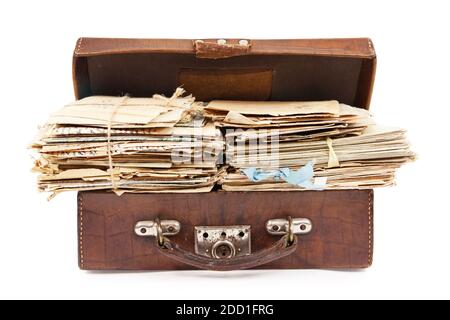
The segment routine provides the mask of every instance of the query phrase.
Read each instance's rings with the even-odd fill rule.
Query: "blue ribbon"
[[[253,167],[241,170],[248,178],[250,181],[257,182],[272,178],[275,180],[283,180],[290,184],[299,186],[308,189],[320,189],[324,186],[319,186],[312,183],[312,179],[314,175],[314,166],[312,160],[304,166],[298,170],[293,170],[289,168],[282,168],[271,170],[263,171],[265,170]]]

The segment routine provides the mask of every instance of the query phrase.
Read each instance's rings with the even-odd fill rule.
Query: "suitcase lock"
[[[251,253],[251,227],[248,225],[239,225],[235,226],[195,226],[195,254],[217,259],[229,259],[235,257],[244,256]]]

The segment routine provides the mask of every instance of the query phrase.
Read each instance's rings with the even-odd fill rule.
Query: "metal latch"
[[[195,226],[195,253],[199,255],[210,257],[217,259],[227,259],[247,255],[251,253],[251,227],[248,225],[240,225],[236,226]]]
[[[161,238],[164,236],[174,236],[180,232],[181,226],[179,222],[175,220],[151,220],[147,221],[141,221],[135,224],[135,232],[138,236],[147,237],[157,237],[158,243],[162,244],[163,239]]]
[[[301,235],[304,234],[308,234],[312,229],[312,224],[311,220],[304,218],[293,218],[289,219],[272,219],[266,222],[266,229],[269,234],[276,235],[284,235],[289,233],[289,230],[293,234],[297,234]]]

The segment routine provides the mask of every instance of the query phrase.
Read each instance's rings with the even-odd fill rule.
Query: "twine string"
[[[326,140],[327,145],[329,150],[327,168],[333,168],[340,167],[340,164],[337,156],[333,148],[333,146],[332,139],[328,137]]]
[[[112,123],[120,107],[126,104],[126,102],[129,98],[128,96],[124,96],[115,104],[109,120],[108,122],[107,129],[107,152],[109,165],[110,177],[111,182],[113,190],[117,190],[117,184],[115,180],[114,173],[114,168],[112,154],[112,148],[111,135]]]

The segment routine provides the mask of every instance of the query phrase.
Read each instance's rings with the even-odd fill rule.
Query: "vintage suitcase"
[[[372,264],[373,246],[373,190],[274,192],[226,192],[219,189],[209,193],[186,194],[125,194],[118,196],[112,192],[100,191],[79,192],[78,200],[79,267],[85,270],[163,270],[192,269],[229,270],[255,268],[286,269],[301,268],[366,268]],[[77,43],[74,54],[73,67],[75,94],[78,99],[93,95],[115,95],[150,96],[156,93],[170,96],[180,84],[199,100],[206,101],[213,99],[266,100],[334,100],[367,109],[370,102],[376,67],[376,56],[371,41],[366,39],[292,40],[249,40],[245,39],[223,40],[100,39],[82,38]]]

